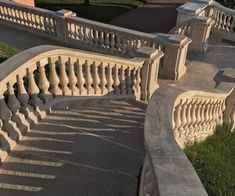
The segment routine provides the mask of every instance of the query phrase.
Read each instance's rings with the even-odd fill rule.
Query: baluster
[[[87,94],[90,95],[94,93],[94,89],[92,88],[92,84],[91,69],[90,64],[86,59],[85,64],[86,72],[85,81],[85,85],[87,90]]]
[[[39,90],[38,86],[36,85],[33,72],[28,69],[27,70],[27,75],[29,84],[28,87],[28,92],[31,98],[30,99],[29,104],[31,104],[34,108],[37,113],[38,113],[38,117],[41,119],[43,119],[46,115],[45,111],[43,111],[43,104],[41,100],[39,99],[38,95],[40,91]]]
[[[196,121],[197,123],[196,114],[198,102],[198,99],[196,99],[192,101],[192,105],[191,120],[192,118],[191,125],[189,127],[191,131],[195,131],[194,130],[196,127]]]
[[[53,61],[53,64],[51,58],[48,59],[48,60],[50,71],[49,81],[50,85],[50,92],[54,95],[61,94],[61,90],[58,85],[59,85],[60,81],[56,71],[56,65]]]
[[[65,63],[66,62],[62,61],[62,57],[60,55],[57,62],[60,69],[60,87],[61,85],[63,95],[68,95],[69,93],[69,87],[68,89],[69,80],[66,72]]]
[[[110,42],[111,52],[114,53],[115,51],[115,34],[111,34],[111,44]]]
[[[119,83],[120,85],[119,75],[118,70],[119,70],[116,64],[115,63],[114,70],[114,93],[116,94],[120,94]]]
[[[7,84],[8,102],[8,108],[11,110],[12,114],[12,121],[16,123],[19,129],[23,134],[27,132],[25,131],[28,131],[30,127],[29,122],[26,120],[24,115],[19,112],[21,107],[20,103],[17,99],[15,95],[13,86],[9,83]]]
[[[43,103],[48,103],[51,98],[50,94],[48,90],[50,86],[50,84],[46,76],[44,65],[43,67],[40,62],[37,62],[37,66],[39,70],[39,75],[40,75],[39,79],[39,83],[38,85],[41,91],[39,96],[43,101]]]
[[[121,36],[122,35],[118,34],[116,36],[116,48],[117,52],[121,52],[122,51],[121,48]]]
[[[12,140],[17,141],[21,138],[22,135],[19,129],[16,124],[11,120],[12,114],[8,107],[7,106],[4,97],[2,93],[0,93],[0,117],[3,123],[2,129],[6,132],[7,132],[9,136]]]
[[[99,43],[100,45],[99,46],[100,48],[104,48],[104,32],[100,31],[100,36]]]
[[[207,131],[207,127],[205,121],[206,123],[207,117],[207,107],[206,109],[207,100],[205,99],[206,100],[202,100],[201,111],[201,115],[200,113],[201,119],[200,124],[201,130],[199,130],[205,132],[206,129]]]
[[[106,89],[107,82],[105,68],[104,63],[101,63],[101,67],[100,65],[101,70],[100,71],[101,75],[100,80],[101,78],[100,85],[101,89],[101,93],[102,95],[107,93],[108,91],[107,87]]]
[[[23,81],[23,80],[18,74],[17,79],[18,92],[17,97],[18,99],[21,104],[20,112],[24,114],[25,115],[27,120],[30,124],[34,124],[35,125],[38,121],[38,119],[36,113],[30,105],[28,104],[29,100],[29,96],[25,88]]]
[[[74,64],[71,63],[71,58],[68,58],[69,74],[69,85],[71,90],[71,94],[74,95],[78,95],[78,89],[76,85],[78,81],[74,71]]]
[[[134,68],[133,75],[133,80],[134,86],[133,84],[134,90],[134,95],[137,97],[139,97],[141,93],[141,85],[140,87],[141,78],[140,73],[141,75],[141,68],[135,69],[137,68]]]
[[[214,131],[213,126],[214,128],[213,123],[213,110],[214,100],[210,100],[209,116],[209,120],[208,125],[209,126],[211,131],[213,132]]]
[[[95,30],[95,39],[94,37],[95,43],[95,47],[98,48],[99,46],[99,31],[97,30]]]
[[[181,120],[181,116],[180,113],[181,115],[182,105],[182,98],[179,102],[179,103],[174,109],[174,132],[178,139],[180,139],[182,134],[179,130],[180,126],[181,128],[181,122],[182,124]]]
[[[215,98],[212,104],[212,125],[211,125],[213,130],[215,130],[216,126],[216,105],[217,101]]]
[[[187,100],[182,100],[182,108],[180,114],[181,122],[181,126],[180,124],[179,130],[180,134],[182,134],[186,136],[186,135],[189,133],[185,132],[185,127],[187,123],[186,111],[187,107],[187,101],[189,100],[185,99]]]
[[[107,76],[107,89],[109,93],[110,94],[114,94],[113,89],[114,80],[113,79],[112,68],[110,64],[108,64],[107,71],[108,71]]]
[[[121,94],[126,94],[127,92],[126,87],[125,72],[124,67],[125,66],[121,65],[120,74],[120,80]]]
[[[0,122],[0,138],[1,150],[7,153],[5,154],[6,153],[2,154],[4,152],[0,152],[1,156],[0,154],[0,157],[2,161],[3,159],[7,154],[8,151],[13,150],[14,146],[15,148],[16,142],[11,139],[8,135],[7,132],[3,131],[2,126],[3,128],[3,123],[1,119]]]
[[[195,129],[194,133],[199,132],[202,130],[201,123],[202,118],[201,114],[202,108],[202,99],[197,98],[196,114],[196,123],[195,127],[194,131]]]
[[[187,132],[189,132],[192,137],[193,134],[193,130],[192,132],[190,128],[192,124],[191,112],[192,114],[192,104],[193,100],[190,101],[189,99],[187,106],[186,111],[187,124],[185,126],[185,130],[186,128]]]
[[[99,71],[99,67],[95,62],[94,60],[93,65],[93,73],[94,71],[93,76],[93,81],[94,93],[97,94],[101,94],[101,89],[99,85],[100,85],[100,80],[98,72]]]
[[[128,65],[126,72],[126,93],[128,94],[132,94],[133,93],[132,89],[132,85],[131,72],[130,68]]]
[[[85,79],[83,73],[83,66],[84,65],[80,64],[79,59],[77,59],[77,64],[76,62],[77,68],[77,78],[78,76],[77,83],[79,91],[80,96],[81,95],[85,94],[85,89],[84,87],[85,83]]]
[[[110,40],[109,42],[110,36],[109,38],[110,34],[106,31],[104,32],[105,38],[105,43],[104,41],[105,48],[110,48],[109,43],[110,45]]]

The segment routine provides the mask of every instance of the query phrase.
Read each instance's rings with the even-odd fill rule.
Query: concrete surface
[[[2,165],[0,171],[0,196],[57,196],[61,195],[66,196],[136,196],[138,187],[138,179],[143,162],[144,157],[143,134],[143,125],[146,105],[129,100],[121,100],[97,99],[86,101],[74,101],[58,105],[52,114],[48,116],[31,130],[24,139],[20,142]]]
[[[177,13],[176,8],[182,4],[186,2],[186,0],[151,0],[143,6],[126,13],[114,19],[109,22],[110,24],[135,30],[136,30],[149,33],[154,33],[158,32],[165,33],[169,32],[175,25],[176,23]]]

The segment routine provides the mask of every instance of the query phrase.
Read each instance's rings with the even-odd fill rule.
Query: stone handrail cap
[[[202,3],[186,2],[188,3],[186,3],[179,7],[177,9],[178,12],[187,14],[188,15],[196,15],[198,14],[206,8],[208,4]]]
[[[62,9],[58,11],[57,10],[57,14],[64,17],[71,16],[76,16],[76,13],[75,13],[70,10]]]

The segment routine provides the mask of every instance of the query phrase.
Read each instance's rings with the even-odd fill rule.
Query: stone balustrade
[[[74,98],[93,96],[101,96],[134,98],[144,100],[149,99],[154,89],[158,89],[157,78],[158,74],[159,62],[163,55],[160,51],[149,48],[140,48],[135,58],[127,59],[94,53],[51,46],[40,46],[22,52],[15,56],[0,64],[0,136],[0,160],[3,161],[6,157],[8,151],[14,148],[17,141],[21,139],[22,135],[25,134],[32,124],[36,124],[39,120],[45,117],[46,113],[53,104],[65,98],[69,99],[73,96]]]
[[[204,139],[213,133],[217,125],[223,125],[223,114],[225,110],[225,104],[226,98],[229,94],[211,94],[203,92],[191,92],[187,92],[182,94],[176,99],[173,111],[173,124],[174,136],[178,144],[183,148],[188,142],[196,140],[200,140]]]
[[[43,36],[58,42],[63,45],[102,53],[131,58],[135,52],[137,50],[142,47],[149,47],[160,50],[165,53],[160,68],[162,71],[163,78],[177,80],[185,73],[185,63],[188,47],[191,42],[189,38],[183,36],[164,34],[149,34],[110,25],[78,17],[77,18],[73,12],[66,10],[61,10],[57,12],[47,10],[38,8],[34,8],[8,1],[0,0],[0,22],[7,25],[29,32]]]
[[[197,25],[197,29],[195,28],[196,33],[194,35],[190,35],[193,41],[192,44],[193,45],[193,42],[198,43],[197,39],[201,40],[205,40],[209,38],[210,30],[212,26],[212,33],[216,33],[220,35],[221,38],[230,40],[235,42],[235,10],[228,8],[223,6],[217,2],[212,0],[193,0],[186,3],[178,8],[177,27],[172,30],[172,32],[179,33],[185,35],[185,31],[187,34],[189,27],[185,24],[189,24],[191,19],[192,20],[190,29],[193,29],[193,25]],[[201,39],[199,39],[196,35],[199,35],[200,35]],[[192,46],[192,47],[196,48],[201,46],[197,46]],[[193,38],[196,36],[195,41]]]
[[[143,167],[142,172],[139,192],[141,196],[163,196],[167,195],[182,196],[186,196],[190,195],[197,196],[206,196],[208,195],[194,169],[190,162],[182,150],[188,142],[204,139],[213,133],[217,125],[224,123],[228,124],[232,128],[234,128],[235,116],[235,92],[234,87],[230,86],[226,89],[217,90],[213,89],[209,92],[199,91],[200,88],[193,86],[193,82],[177,83],[168,82],[160,80],[160,88],[154,93],[149,101],[146,113],[144,128],[144,133],[146,156],[145,163]]]

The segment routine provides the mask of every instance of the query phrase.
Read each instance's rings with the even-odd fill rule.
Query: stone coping
[[[224,93],[230,93],[231,91],[226,91],[211,90],[211,92],[198,91],[198,88],[193,87],[190,89],[183,85],[172,85],[170,81],[159,81],[160,87],[153,95],[149,102],[146,113],[144,129],[145,146],[153,165],[153,170],[154,170],[157,183],[158,191],[160,196],[168,196],[172,195],[177,196],[206,196],[207,194],[202,184],[193,167],[181,148],[178,145],[173,134],[173,111],[176,99],[185,94],[196,94],[204,96],[224,96]],[[194,91],[190,90],[194,89]]]

